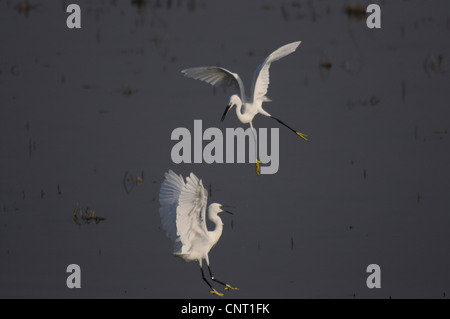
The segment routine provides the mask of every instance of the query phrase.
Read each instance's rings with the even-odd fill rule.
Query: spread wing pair
[[[189,68],[181,71],[185,76],[194,79],[203,81],[217,87],[227,87],[234,86],[240,90],[241,99],[245,102],[254,103],[258,101],[267,102],[271,100],[264,96],[266,95],[270,81],[269,76],[269,70],[272,62],[274,62],[294,52],[301,42],[300,40],[283,46],[278,49],[269,55],[264,61],[256,70],[253,77],[252,94],[250,99],[247,98],[245,94],[245,89],[242,81],[238,74],[232,72],[222,67],[210,66]]]

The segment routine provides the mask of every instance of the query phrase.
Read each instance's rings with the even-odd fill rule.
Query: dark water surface
[[[234,206],[234,216],[222,216],[225,225],[222,238],[209,255],[216,277],[242,289],[225,295],[236,298],[447,298],[450,294],[450,134],[450,64],[450,3],[446,1],[381,1],[382,29],[367,29],[365,19],[351,18],[345,12],[348,1],[76,1],[82,9],[82,28],[74,31],[66,27],[68,1],[29,1],[29,10],[19,9],[24,2],[0,0],[0,182],[0,298],[212,298],[195,263],[187,264],[171,255],[172,245],[160,228],[158,193],[165,170],[172,169],[184,176],[193,170],[212,191],[210,200]],[[171,132],[178,127],[193,128],[194,119],[201,119],[204,127],[244,127],[232,113],[222,124],[219,120],[231,91],[225,92],[183,77],[180,70],[197,65],[220,65],[240,74],[249,90],[253,71],[266,55],[285,43],[303,41],[295,53],[273,64],[266,110],[311,136],[307,143],[280,126],[280,169],[277,174],[256,176],[253,164],[174,164],[171,159]],[[66,266],[77,263],[81,268],[81,289],[68,290]],[[370,263],[381,266],[381,289],[368,289],[366,268]],[[258,115],[254,123],[256,127],[279,127],[275,122]],[[107,220],[82,220],[82,210],[86,217],[103,217]],[[80,210],[74,220],[76,204]]]

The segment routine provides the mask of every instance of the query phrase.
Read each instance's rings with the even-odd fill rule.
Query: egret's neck
[[[208,213],[208,216],[211,222],[213,222],[215,226],[215,229],[211,231],[208,231],[209,236],[214,246],[216,244],[220,237],[222,233],[223,229],[223,224],[221,218],[216,214],[212,214]]]
[[[236,112],[238,119],[242,122],[244,122],[244,118],[242,112],[241,112],[243,104],[241,100],[239,98],[236,102]]]

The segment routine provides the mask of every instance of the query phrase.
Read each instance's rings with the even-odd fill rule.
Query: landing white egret
[[[269,70],[272,63],[294,52],[302,41],[297,41],[283,46],[278,49],[269,55],[264,61],[256,70],[253,77],[252,94],[250,98],[245,95],[245,91],[243,83],[239,75],[221,67],[213,66],[193,67],[181,71],[185,76],[194,79],[203,81],[217,87],[227,87],[232,86],[237,87],[240,91],[240,98],[236,93],[230,97],[226,108],[221,119],[223,121],[226,115],[231,108],[236,105],[236,114],[241,123],[245,124],[249,124],[253,132],[253,125],[252,121],[256,114],[261,114],[271,118],[277,121],[288,128],[296,134],[306,140],[308,135],[298,132],[279,119],[272,116],[262,108],[262,102],[272,102],[266,95],[269,83]],[[259,176],[259,164],[261,163],[256,155],[256,171]]]
[[[200,180],[192,173],[187,177],[185,183],[182,176],[174,173],[171,169],[165,175],[165,179],[161,186],[159,197],[160,204],[161,206],[159,210],[162,226],[168,236],[174,243],[174,249],[173,254],[188,262],[197,260],[201,270],[202,278],[208,285],[211,290],[210,292],[219,296],[224,296],[219,292],[209,283],[204,274],[201,260],[205,259],[211,279],[216,282],[224,286],[226,290],[239,290],[215,278],[212,273],[209,262],[208,254],[211,249],[218,241],[222,234],[223,228],[222,219],[217,215],[222,212],[226,212],[231,214],[231,212],[224,210],[222,205],[217,203],[212,203],[206,209],[207,201],[207,192]],[[215,229],[211,231],[208,230],[206,224],[206,212],[210,221],[215,225]]]

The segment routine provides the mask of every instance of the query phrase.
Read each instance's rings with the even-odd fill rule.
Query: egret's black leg
[[[212,290],[213,287],[212,286],[207,280],[204,275],[203,269],[204,268],[200,267],[202,276],[202,278]]]
[[[292,131],[297,135],[303,138],[304,140],[308,141],[307,136],[309,136],[303,133],[301,133],[295,130],[289,126],[279,119],[272,116],[269,117],[277,121],[281,124],[283,125]]]
[[[217,282],[225,286],[226,286],[226,284],[219,280],[214,277],[211,270],[209,266],[208,267],[209,273],[212,280]]]
[[[219,280],[214,277],[210,268],[208,264],[208,268],[211,279],[216,282],[224,286],[225,286],[225,290],[229,290],[230,289],[235,290],[239,290],[239,288],[236,288],[232,287],[229,285]]]
[[[223,296],[223,294],[216,291],[210,283],[209,283],[204,274],[202,266],[200,266],[202,277],[203,280],[207,283],[211,290],[210,292],[219,296]]]

